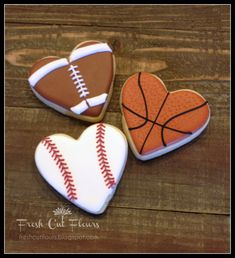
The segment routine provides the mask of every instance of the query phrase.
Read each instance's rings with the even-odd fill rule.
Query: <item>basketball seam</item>
[[[151,132],[155,125],[154,123],[156,122],[165,104],[169,95],[169,93],[168,91],[160,107],[155,119],[154,118],[154,122],[151,127],[146,136],[141,148],[140,153],[141,154],[148,139],[151,133]]]
[[[161,127],[163,127],[163,125],[155,121],[145,117],[137,113],[128,107],[124,104],[122,102],[122,105],[125,109],[131,113],[132,113],[137,116],[147,121],[148,122],[152,123]],[[178,132],[184,134],[191,134],[191,132],[184,131],[174,128],[166,126],[165,125],[165,129],[168,129],[172,131]],[[129,128],[127,129],[132,130],[139,129],[139,127],[134,128],[132,127],[133,128]]]
[[[164,136],[164,130],[166,127],[166,125],[174,119],[178,117],[193,111],[198,109],[204,106],[209,102],[207,101],[206,101],[200,105],[197,106],[188,110],[184,111],[173,116],[166,121],[161,128],[161,136],[164,147],[165,146],[166,148],[167,144],[165,143]],[[192,132],[191,133],[192,135]]]
[[[159,110],[155,119],[153,120],[149,119],[148,116],[148,110],[146,102],[145,95],[142,88],[140,78],[142,73],[138,73],[137,84],[139,86],[144,102],[144,106],[146,115],[144,116],[141,115],[131,109],[123,103],[122,104],[123,108],[135,115],[143,119],[145,121],[138,126],[132,127],[127,128],[131,131],[132,130],[138,129],[144,126],[147,122],[151,122],[152,124],[150,129],[147,134],[139,152],[141,154],[150,134],[154,126],[157,125],[161,127],[161,138],[163,147],[167,147],[167,145],[164,138],[164,129],[168,129],[179,133],[191,135],[194,132],[180,130],[176,128],[168,127],[167,124],[175,118],[179,116],[199,108],[203,106],[208,103],[207,101],[202,104],[201,105],[191,109],[175,115],[166,121],[165,123],[161,124],[157,122],[159,116],[166,101],[168,96],[169,96],[170,92],[167,91],[167,93]]]

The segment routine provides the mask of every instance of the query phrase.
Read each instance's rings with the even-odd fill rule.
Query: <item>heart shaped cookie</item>
[[[156,76],[145,72],[141,72],[128,78],[123,87],[121,94],[121,104],[123,128],[133,152],[138,159],[145,160],[151,159],[160,156],[177,148],[191,141],[201,133],[206,127],[210,118],[210,112],[208,103],[201,95],[194,91],[190,90],[181,90],[168,92],[163,82]]]
[[[46,57],[37,61],[32,67],[30,71],[29,83],[33,92],[42,102],[63,114],[87,121],[92,122],[96,122],[101,121],[103,117],[111,97],[115,71],[115,65],[114,56],[111,49],[108,44],[97,41],[87,41],[78,45],[71,53],[68,59],[56,57]]]
[[[69,136],[64,134],[57,134],[49,136],[43,139],[38,145],[35,152],[35,160],[37,168],[44,179],[58,192],[73,204],[90,213],[97,214],[103,213],[109,202],[113,196],[120,180],[126,163],[128,152],[128,146],[125,135],[116,127],[103,123],[99,123],[89,127],[83,132],[78,140],[76,140]]]

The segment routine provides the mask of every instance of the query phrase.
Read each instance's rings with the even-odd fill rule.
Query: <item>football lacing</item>
[[[70,68],[67,70],[71,72],[70,76],[73,81],[75,85],[77,90],[78,90],[78,93],[80,93],[80,97],[82,98],[87,96],[89,93],[88,88],[87,88],[82,76],[83,75],[81,75],[79,70],[77,70],[78,66],[76,65],[70,65]]]

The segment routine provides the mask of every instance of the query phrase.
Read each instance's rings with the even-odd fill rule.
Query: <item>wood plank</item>
[[[72,26],[18,25],[7,24],[6,29],[6,50],[5,54],[6,64],[6,78],[27,78],[31,66],[36,60],[49,55],[55,55],[63,57],[67,57],[71,51],[79,42],[94,39],[107,42],[112,48],[116,57],[116,61],[117,67],[116,74],[127,77],[139,71],[145,71],[156,73],[164,80],[230,80],[230,53],[229,32],[225,32],[217,30],[212,32],[200,32],[198,33],[173,30],[148,30],[123,28],[82,26],[78,27]]]
[[[5,251],[11,253],[34,252],[157,252],[169,253],[200,252],[230,252],[230,5],[224,5],[90,5],[5,5],[6,36],[5,47],[5,69],[6,131],[5,204],[6,211],[5,218]],[[185,88],[196,90],[208,100],[211,108],[211,120],[207,129],[197,140],[180,149],[161,157],[145,162],[138,161],[130,151],[125,171],[117,191],[106,212],[100,216],[94,216],[87,214],[65,200],[49,187],[39,174],[34,163],[34,152],[37,145],[43,137],[56,133],[64,133],[76,138],[91,124],[66,117],[40,103],[30,90],[27,80],[29,67],[38,59],[50,55],[66,57],[79,42],[91,39],[106,41],[112,48],[116,58],[117,68],[113,96],[107,112],[104,121],[121,129],[121,115],[119,105],[120,90],[124,82],[131,74],[141,71],[146,71],[156,74],[163,80],[170,91]],[[86,222],[94,222],[99,224],[99,229],[79,227],[72,232],[67,220],[65,227],[51,230],[45,224],[49,218],[60,220],[58,216],[53,216],[53,210],[64,205],[72,210],[71,218],[76,218]],[[42,219],[44,227],[37,229],[31,227],[19,232],[16,219],[25,218],[32,222]],[[46,237],[78,237],[78,240],[47,240]],[[42,237],[33,241],[32,237]],[[93,240],[85,239],[93,236]]]
[[[137,160],[130,151],[125,171],[122,180],[115,196],[110,205],[112,207],[119,207],[162,210],[220,214],[230,214],[230,187],[229,150],[230,146],[229,135],[229,117],[211,113],[213,114],[208,128],[199,139],[178,150],[159,158],[146,162],[142,162]],[[85,130],[89,123],[81,122],[62,115],[57,112],[50,109],[22,108],[14,108],[6,107],[6,187],[7,199],[22,202],[27,199],[29,203],[34,202],[41,202],[42,206],[48,202],[57,202],[59,197],[52,191],[40,176],[34,163],[34,150],[41,139],[46,136],[56,133],[64,133],[76,138]],[[109,123],[121,129],[121,113],[108,112],[105,117],[104,122]]]
[[[15,6],[6,5],[5,12],[6,22],[11,22],[37,24],[60,24],[75,25],[98,26],[108,26],[127,28],[139,28],[143,29],[148,28],[155,29],[157,28],[164,29],[204,31],[211,30],[218,31],[218,27],[221,30],[229,30],[230,22],[230,5],[138,5],[116,5],[112,6],[106,5],[13,5]]]
[[[198,92],[205,97],[208,101],[212,108],[212,115],[219,116],[229,116],[229,110],[230,88],[230,82],[228,81],[175,81],[164,80],[165,84],[169,91],[173,91],[187,88]],[[5,105],[11,107],[25,107],[29,108],[33,107],[40,108],[48,108],[46,105],[37,99],[31,90],[27,80],[23,79],[22,80],[16,79],[7,79],[5,86]],[[126,79],[126,76],[116,76],[115,79],[114,88],[111,101],[108,107],[108,112],[120,112],[120,97],[121,89]]]
[[[53,210],[61,206],[61,202],[43,202],[43,199],[39,202],[35,200],[29,203],[21,203],[8,199],[6,219],[8,227],[6,231],[6,252],[24,253],[29,252],[35,253],[42,252],[70,253],[89,252],[87,253],[99,252],[103,253],[112,252],[127,253],[132,252],[147,253],[151,252],[160,253],[183,253],[187,252],[198,253],[205,253],[209,252],[216,253],[227,253],[230,251],[229,228],[230,220],[229,216],[221,215],[192,214],[186,213],[143,210],[115,208],[109,208],[105,215],[98,217],[88,216],[72,205],[65,207],[70,209],[72,214],[64,217],[64,222],[63,227],[52,229],[48,228],[48,221],[52,218],[54,228],[55,222],[61,221],[61,216],[53,216]],[[29,222],[37,222],[41,219],[42,228],[29,228],[23,227],[20,233],[17,219],[25,218]],[[93,225],[89,227],[81,227],[82,223]],[[78,220],[73,222],[73,232],[70,219]]]

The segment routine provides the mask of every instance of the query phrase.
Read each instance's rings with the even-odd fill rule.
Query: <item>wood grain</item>
[[[119,188],[114,199],[110,206],[150,209],[222,214],[229,214],[229,175],[229,139],[222,141],[220,135],[227,135],[227,128],[223,125],[229,122],[225,120],[217,121],[212,116],[210,124],[205,133],[195,142],[188,145],[181,149],[170,154],[151,161],[145,162],[137,161],[130,151],[129,156],[124,174]],[[42,138],[51,134],[58,133],[65,133],[77,139],[88,123],[83,123],[69,118],[59,114],[55,111],[51,110],[24,108],[6,108],[6,117],[7,129],[6,136],[7,137],[6,146],[8,179],[13,181],[14,177],[18,177],[17,184],[24,185],[25,191],[21,192],[21,188],[14,187],[15,191],[7,191],[9,200],[13,200],[20,196],[23,200],[27,199],[30,203],[38,200],[45,199],[45,201],[58,200],[53,191],[48,192],[48,187],[38,173],[34,163],[34,150]],[[114,125],[121,129],[121,114],[116,112],[112,113],[108,112],[105,117],[104,122]],[[214,159],[217,152],[217,145],[220,145],[221,154]],[[30,196],[28,196],[32,183],[34,186]],[[221,165],[226,173],[221,174]],[[17,158],[23,154],[23,159]],[[216,124],[220,125],[215,129]],[[23,173],[24,177],[19,177]],[[173,164],[177,163],[177,167]]]
[[[230,9],[229,5],[219,6],[221,5],[184,5],[180,6],[174,5],[154,5],[156,6],[148,5],[140,6],[134,5],[124,6],[112,6],[102,5],[96,6],[88,5],[84,6],[80,5],[73,6],[73,5],[62,6],[46,5],[47,6],[40,5],[36,6],[23,5],[19,6],[6,6],[6,22],[10,22],[35,24],[59,24],[92,26],[102,26],[124,28],[146,28],[156,29],[156,28],[188,30],[198,31],[209,30],[225,30],[229,31],[230,19]]]
[[[166,85],[168,90],[172,91],[186,88],[197,91],[207,99],[212,108],[212,117],[215,113],[222,117],[229,114],[230,90],[230,81],[202,81],[204,80],[196,81],[171,81],[164,80],[165,85]],[[6,106],[12,107],[16,107],[39,108],[50,109],[38,100],[30,89],[28,81],[24,79],[7,79],[5,87],[5,102]],[[115,85],[114,90],[112,96],[112,100],[108,107],[108,112],[120,112],[120,94],[122,86],[126,79],[121,76],[116,76],[115,81]],[[213,86],[213,92],[210,90]],[[17,88],[17,94],[15,93]],[[223,90],[223,93],[220,91]]]
[[[130,5],[126,6],[86,5],[5,5],[5,94],[6,136],[5,145],[6,155],[5,178],[5,219],[6,253],[78,252],[109,252],[202,253],[228,253],[230,249],[230,22],[230,5]],[[130,150],[125,171],[117,191],[106,212],[100,216],[91,216],[70,204],[52,190],[38,173],[34,163],[34,151],[41,138],[56,133],[67,133],[76,139],[89,124],[64,116],[42,104],[31,91],[27,81],[29,68],[38,59],[49,55],[68,56],[73,48],[80,42],[92,39],[106,41],[112,48],[116,58],[117,68],[112,99],[103,121],[122,129],[119,102],[121,88],[125,81],[131,74],[141,71],[147,71],[155,74],[163,80],[170,91],[187,88],[198,91],[208,100],[211,110],[211,120],[207,129],[197,140],[165,156],[146,162],[136,160]],[[44,220],[53,217],[53,210],[66,205],[71,209],[73,217],[77,217],[85,221],[99,222],[100,228],[79,228],[72,232],[68,226],[56,230],[28,228],[20,233],[16,219],[25,218],[31,221]],[[73,237],[77,235],[96,236],[96,240],[32,240],[32,235],[53,237],[58,234]],[[23,236],[31,236],[31,239],[19,239]]]
[[[12,220],[7,219],[9,225],[9,229],[6,236],[11,239],[6,246],[7,250],[18,253],[30,252],[35,253],[39,251],[39,247],[43,246],[43,252],[60,252],[67,253],[86,252],[91,253],[96,252],[127,253],[131,252],[144,253],[177,253],[192,252],[196,253],[211,252],[229,252],[229,233],[227,225],[230,217],[222,215],[191,214],[185,213],[133,209],[111,208],[101,217],[97,218],[91,218],[71,206],[72,215],[70,217],[77,220],[81,219],[83,223],[90,222],[98,223],[100,228],[87,228],[75,227],[72,233],[70,223],[66,217],[65,219],[64,228],[57,228],[53,230],[47,228],[47,221],[51,218],[55,218],[52,212],[55,208],[60,207],[61,203],[57,201],[56,203],[46,202],[42,210],[41,204],[37,202],[31,203],[29,207],[31,211],[32,221],[38,221],[39,217],[44,223],[44,228],[35,229],[29,228],[23,228],[21,233],[16,219],[26,218],[21,203],[8,205],[8,211],[15,209],[19,212],[12,217],[12,213],[8,213]],[[68,240],[52,240],[56,236]],[[90,237],[94,240],[79,239],[79,237]],[[72,237],[77,237],[77,240],[72,240]],[[61,219],[56,218],[58,222]]]
[[[230,72],[229,67],[230,53],[229,49],[228,32],[202,32],[198,34],[191,32],[183,32],[163,30],[153,31],[132,29],[132,30],[116,28],[99,28],[91,27],[57,26],[30,25],[18,26],[10,24],[6,28],[6,76],[12,78],[27,78],[29,69],[36,60],[46,56],[54,55],[64,57],[68,57],[73,48],[80,42],[90,39],[95,39],[108,42],[113,49],[116,57],[117,69],[116,74],[124,76],[126,78],[130,75],[139,71],[146,71],[156,73],[165,80],[229,80]]]

